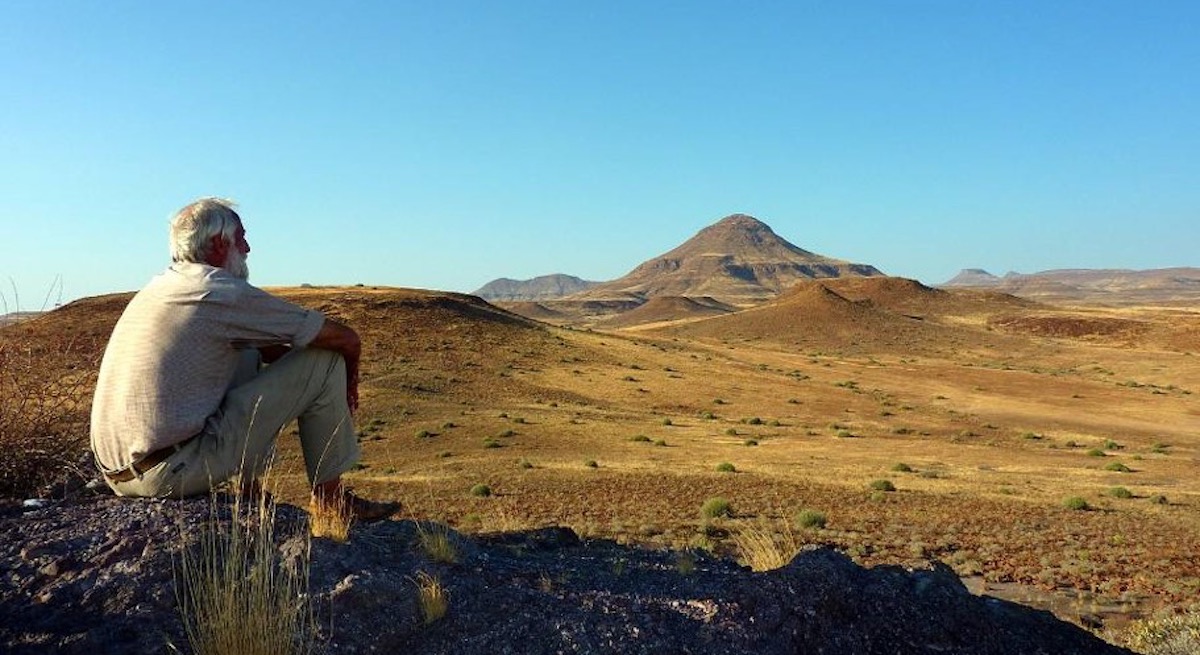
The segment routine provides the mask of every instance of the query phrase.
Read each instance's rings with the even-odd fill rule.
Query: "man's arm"
[[[347,383],[347,400],[352,412],[357,411],[358,403],[359,362],[361,352],[361,341],[356,331],[349,327],[331,319],[326,318],[322,327],[315,338],[308,344],[308,348],[317,348],[334,351],[342,355],[346,363]]]

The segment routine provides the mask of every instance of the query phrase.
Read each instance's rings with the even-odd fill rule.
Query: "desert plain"
[[[638,320],[580,316],[547,311],[540,322],[463,294],[372,286],[273,289],[277,294],[352,325],[363,335],[362,405],[355,419],[364,459],[347,480],[365,495],[402,500],[404,517],[439,520],[467,533],[567,525],[582,536],[677,550],[700,548],[739,558],[738,534],[765,532],[785,551],[812,543],[832,545],[866,565],[940,559],[976,590],[1050,610],[1062,618],[1096,627],[1193,604],[1200,591],[1200,398],[1200,311],[1187,306],[1061,306],[1036,302],[993,291],[933,289],[903,278],[874,277],[803,282],[763,305],[717,316],[666,301],[647,306]],[[0,341],[46,359],[42,371],[75,374],[94,364],[130,293],[79,300],[43,316],[0,329]],[[280,499],[302,505],[308,494],[292,426],[281,439],[273,480]],[[704,518],[700,507],[714,497],[729,501],[729,515]],[[824,525],[797,519],[805,511],[822,515]],[[54,359],[68,341],[73,359]]]

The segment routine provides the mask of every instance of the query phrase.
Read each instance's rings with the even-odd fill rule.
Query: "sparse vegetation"
[[[429,625],[439,620],[445,616],[449,608],[449,595],[448,591],[437,577],[423,571],[418,573],[414,582],[417,588],[418,604],[424,624]]]
[[[908,473],[913,472],[913,468],[907,464],[902,462],[898,462],[889,469],[894,472],[899,472]]]
[[[824,513],[816,510],[805,509],[797,513],[795,519],[795,523],[799,528],[806,529],[822,529],[826,526],[827,518]]]
[[[1109,495],[1115,498],[1124,499],[1128,499],[1133,497],[1133,493],[1128,489],[1121,486],[1110,488]]]
[[[705,500],[700,509],[701,518],[712,519],[720,517],[727,517],[732,515],[732,507],[729,501],[723,497],[715,497]]]
[[[1084,511],[1090,509],[1090,504],[1083,497],[1077,496],[1072,496],[1067,498],[1063,502],[1063,506],[1071,510]]]
[[[418,539],[422,552],[434,562],[450,564],[458,563],[458,552],[457,547],[451,537],[451,530],[442,523],[428,523],[416,522]]]
[[[736,468],[732,463],[728,462],[720,462],[715,468],[716,471],[721,472],[727,472],[729,473],[736,472]]]
[[[478,497],[488,497],[492,495],[491,487],[485,484],[479,483],[474,485],[470,489],[470,495]]]
[[[884,479],[876,479],[869,484],[869,488],[873,490],[885,492],[892,492],[896,491],[896,487],[890,480]]]
[[[1144,655],[1194,655],[1200,652],[1200,609],[1193,608],[1181,614],[1140,620],[1127,627],[1124,633],[1128,647]]]
[[[1129,467],[1124,464],[1120,462],[1112,462],[1105,466],[1105,470],[1110,471],[1116,472],[1127,473],[1133,471]]]
[[[176,572],[176,587],[182,622],[192,651],[198,655],[220,655],[226,653],[305,653],[311,650],[315,634],[311,604],[307,601],[308,557],[307,550],[295,566],[285,565],[275,539],[275,508],[265,495],[260,495],[257,503],[245,508],[239,496],[231,511],[232,520],[222,520],[219,516],[217,498],[213,497],[211,518],[200,526],[197,543],[181,553]]]

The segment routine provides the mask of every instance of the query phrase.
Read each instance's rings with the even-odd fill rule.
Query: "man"
[[[267,467],[281,427],[298,418],[301,447],[315,506],[361,520],[377,520],[395,513],[399,504],[372,502],[358,497],[342,486],[340,475],[357,463],[360,453],[350,416],[358,404],[360,341],[354,329],[274,296],[248,283],[247,255],[251,252],[242,221],[229,201],[206,197],[183,208],[172,218],[170,232],[172,264],[133,297],[115,327],[102,360],[91,414],[91,447],[106,482],[119,496],[180,497],[206,493],[216,485],[238,475],[244,492],[257,491],[257,479]]]

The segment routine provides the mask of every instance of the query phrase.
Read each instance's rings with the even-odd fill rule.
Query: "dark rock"
[[[896,567],[861,568],[836,550],[806,549],[783,569],[756,574],[728,560],[697,555],[694,567],[678,567],[678,553],[625,547],[608,541],[585,542],[563,527],[472,539],[450,532],[457,554],[455,563],[436,563],[421,551],[420,536],[430,525],[402,520],[355,526],[350,544],[307,539],[304,511],[283,504],[276,509],[276,536],[284,564],[309,562],[309,595],[319,624],[314,647],[321,653],[659,653],[736,654],[833,653],[1086,654],[1129,653],[1047,613],[1004,601],[971,595],[949,568],[937,563],[913,570]],[[168,501],[121,499],[109,496],[81,498],[0,521],[0,648],[2,653],[145,653],[188,648],[176,603],[174,563],[200,527],[216,516],[222,522],[250,520],[224,504],[212,509],[208,500]],[[445,617],[426,626],[418,605],[416,580],[422,573],[437,578],[449,592],[449,611]]]

